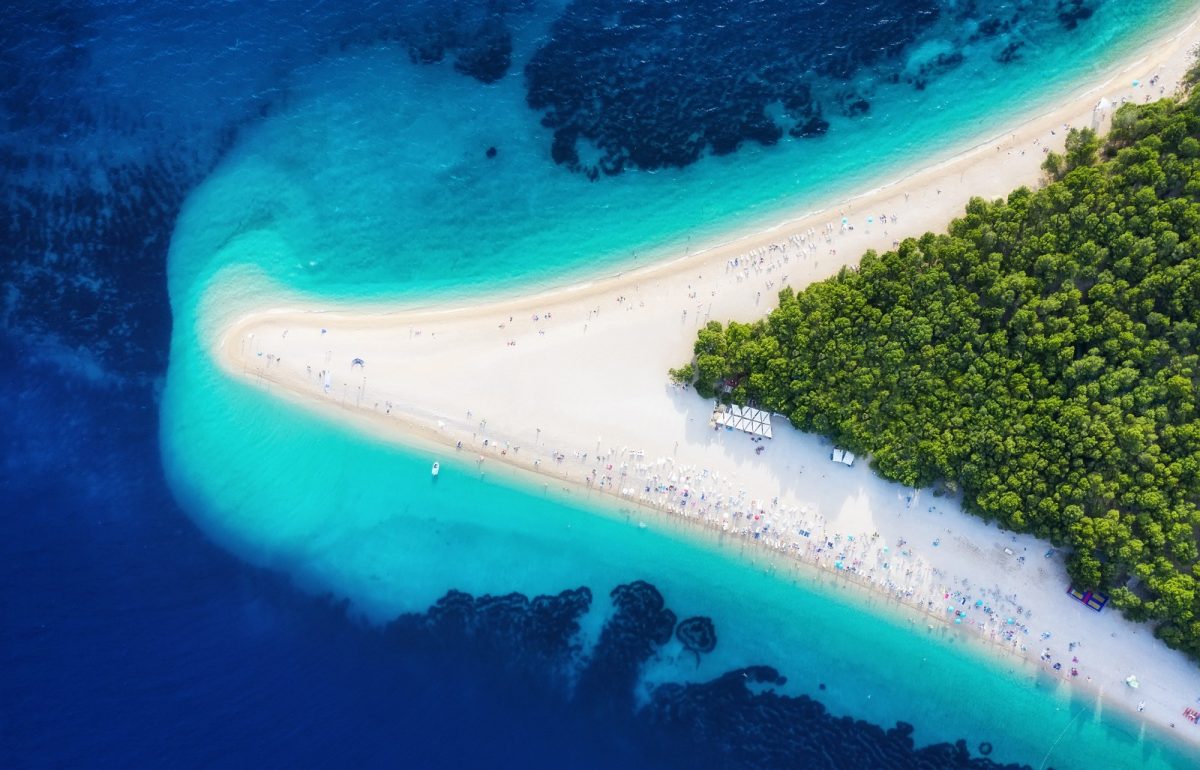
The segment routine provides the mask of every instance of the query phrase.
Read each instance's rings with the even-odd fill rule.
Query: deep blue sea
[[[912,661],[862,660],[837,648],[876,642],[879,657],[921,646],[896,624],[665,535],[631,535],[616,524],[519,489],[476,484],[452,505],[415,488],[427,463],[339,432],[220,379],[195,343],[204,303],[249,301],[222,287],[248,267],[297,294],[418,300],[492,287],[546,285],[613,269],[679,241],[763,221],[912,164],[924,147],[956,147],[1018,111],[1039,105],[1171,20],[1190,3],[1141,0],[756,0],[429,0],[425,2],[9,2],[0,11],[0,410],[0,767],[990,767],[993,761],[1033,766],[1184,767],[1187,761],[1097,708],[946,647],[936,673]],[[586,534],[550,541],[525,524],[553,509]],[[252,495],[298,463],[312,472],[262,498]],[[333,524],[320,517],[350,488],[355,508]],[[366,488],[385,466],[405,495]],[[872,679],[881,696],[871,703],[855,699]],[[845,637],[802,637],[841,623]]]

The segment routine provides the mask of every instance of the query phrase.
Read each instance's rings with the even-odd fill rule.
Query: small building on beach
[[[831,457],[834,462],[841,463],[849,467],[852,466],[855,460],[855,456],[852,452],[834,447]]]
[[[753,435],[768,438],[773,438],[770,413],[750,407],[743,407],[736,405],[718,405],[713,413],[711,423],[716,426],[722,425],[731,430],[739,430]]]

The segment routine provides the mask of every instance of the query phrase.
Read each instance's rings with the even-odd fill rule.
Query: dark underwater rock
[[[657,735],[666,734],[685,744],[704,745],[705,753],[692,765],[704,767],[839,769],[877,768],[926,770],[960,768],[984,770],[1028,768],[1023,765],[999,765],[986,758],[971,756],[963,740],[917,748],[912,738],[913,726],[902,721],[889,729],[861,720],[830,715],[822,704],[804,695],[790,696],[748,685],[781,686],[785,680],[774,668],[760,666],[731,671],[709,682],[694,684],[666,684],[655,689],[645,713]]]
[[[395,23],[395,29],[382,32],[380,36],[386,39],[395,37],[406,42],[411,60],[416,63],[431,64],[441,62],[448,54],[454,53],[454,70],[487,84],[496,82],[507,74],[510,68],[513,48],[512,34],[508,24],[508,14],[525,10],[525,4],[498,1],[476,2],[469,0],[452,0],[405,8],[404,20]]]
[[[1060,24],[1064,30],[1075,30],[1081,22],[1091,17],[1094,13],[1094,9],[1088,4],[1088,0],[1057,0],[1055,11]]]
[[[512,46],[511,33],[505,24],[502,17],[492,16],[482,25],[478,31],[465,42],[458,54],[455,63],[455,69],[484,83],[492,83],[502,78],[507,72],[511,64]]]
[[[748,5],[714,0],[631,4],[622,0],[573,0],[554,23],[549,40],[533,55],[525,70],[528,106],[543,113],[542,124],[554,131],[550,154],[555,162],[593,178],[633,168],[650,169],[687,166],[707,154],[722,155],[737,151],[745,142],[771,146],[783,137],[818,137],[830,128],[812,88],[816,82],[830,89],[870,67],[885,80],[903,68],[902,53],[940,17],[941,5],[933,0],[900,0],[899,5],[870,17],[870,23],[836,3],[799,3],[788,0],[766,0]],[[865,115],[870,103],[862,99],[837,104],[849,116]],[[580,152],[576,144],[587,140],[600,153]]]
[[[958,50],[951,53],[941,53],[933,59],[921,65],[917,72],[909,76],[908,82],[919,90],[923,90],[928,84],[930,80],[955,68],[962,64],[964,57]]]
[[[450,591],[425,613],[400,616],[385,628],[385,633],[408,643],[422,643],[436,649],[465,651],[525,676],[533,676],[549,684],[562,684],[554,679],[577,661],[579,620],[591,605],[592,597],[589,589],[582,587],[561,592],[553,596],[538,596],[531,600],[523,594],[513,593],[500,596],[485,595],[478,598],[460,591]]]
[[[1009,43],[1002,49],[993,56],[994,60],[1002,64],[1007,64],[1020,59],[1020,50],[1024,45],[1024,41],[1015,41]]]
[[[853,117],[864,115],[870,111],[870,103],[865,99],[861,97],[857,97],[846,100],[843,104],[843,109],[846,115]]]
[[[400,616],[383,632],[407,649],[416,644],[444,653],[447,664],[467,658],[484,675],[508,676],[523,698],[531,692],[562,699],[560,708],[578,709],[582,719],[603,721],[622,733],[651,766],[705,768],[890,768],[924,770],[1023,768],[1017,765],[999,765],[984,757],[972,757],[964,740],[916,748],[913,725],[901,721],[890,729],[848,716],[832,716],[822,703],[806,695],[783,695],[776,690],[788,681],[776,668],[760,665],[735,669],[702,683],[657,685],[644,707],[635,708],[634,690],[641,668],[674,634],[686,648],[699,654],[716,648],[716,628],[710,618],[698,616],[679,622],[654,585],[638,581],[616,587],[611,593],[613,608],[588,658],[579,652],[579,621],[591,606],[591,593],[586,587],[531,599],[519,594],[475,597],[452,590],[424,613]],[[991,753],[991,743],[979,744],[979,755]]]
[[[28,156],[0,150],[0,163],[7,181],[0,202],[8,215],[0,218],[0,285],[7,286],[0,323],[5,333],[29,346],[31,353],[51,354],[56,348],[87,361],[86,376],[92,380],[151,385],[166,368],[171,321],[166,281],[166,257],[175,220],[187,194],[207,173],[221,152],[214,149],[205,162],[154,153],[140,160],[81,164],[64,153],[38,152]],[[56,175],[58,184],[44,186],[42,176]],[[85,115],[77,114],[75,127],[81,131]],[[28,168],[38,168],[37,174],[21,174]]]
[[[977,38],[991,38],[1006,31],[1011,27],[1003,20],[995,17],[991,17],[981,21],[977,29]]]
[[[675,633],[676,637],[687,650],[697,653],[697,657],[700,653],[708,653],[714,650],[717,642],[715,628],[711,619],[707,617],[693,617],[681,621],[676,628]]]
[[[632,710],[635,684],[641,668],[661,646],[670,640],[676,619],[675,614],[666,607],[662,596],[654,586],[641,580],[615,587],[611,593],[614,609],[613,614],[605,624],[592,654],[580,676],[575,698],[588,708],[605,712]]]

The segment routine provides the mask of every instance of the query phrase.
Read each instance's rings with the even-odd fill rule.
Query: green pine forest
[[[1033,533],[1067,550],[1069,574],[1077,587],[1104,590],[1128,617],[1152,622],[1160,638],[1200,661],[1200,510],[1200,356],[1200,92],[1189,96],[1120,108],[1104,145],[1088,130],[1071,132],[1064,155],[1050,154],[1044,166],[1048,182],[1037,191],[1020,188],[1001,201],[972,200],[946,234],[928,233],[884,254],[867,251],[859,266],[798,292],[781,290],[778,308],[756,323],[710,323],[698,333],[693,361],[670,372],[678,382],[694,382],[698,393],[783,413],[797,428],[826,435],[839,445],[870,456],[873,468],[889,480],[961,493],[967,510],[1011,530]]]

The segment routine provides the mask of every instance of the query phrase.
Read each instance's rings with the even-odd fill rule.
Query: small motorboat
[[[432,477],[436,478],[439,474],[440,468],[440,463],[436,461],[432,463],[431,473]]]

